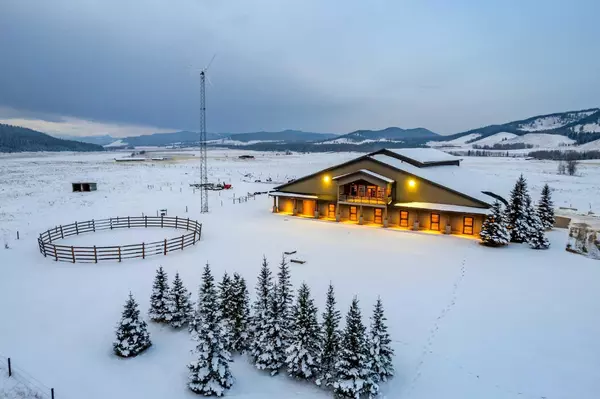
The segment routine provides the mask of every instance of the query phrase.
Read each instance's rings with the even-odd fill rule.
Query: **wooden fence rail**
[[[157,255],[165,255],[170,252],[184,249],[196,243],[200,240],[202,229],[202,224],[196,221],[185,218],[162,216],[153,216],[131,217],[126,216],[106,219],[84,221],[54,227],[40,234],[38,239],[38,243],[41,254],[56,261],[96,263],[103,261],[121,261],[125,259],[140,258]],[[149,227],[181,229],[187,231],[183,235],[159,241],[117,246],[96,246],[86,247],[55,244],[54,241],[67,237],[92,232],[125,228],[147,228]]]

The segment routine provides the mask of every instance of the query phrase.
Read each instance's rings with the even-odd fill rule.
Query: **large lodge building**
[[[480,232],[482,223],[495,199],[505,202],[503,198],[489,191],[482,190],[480,183],[459,166],[462,159],[434,149],[415,148],[411,149],[383,149],[278,186],[270,194],[273,198],[273,212],[285,214],[361,224],[370,224],[407,229],[436,231],[447,234],[476,235]]]

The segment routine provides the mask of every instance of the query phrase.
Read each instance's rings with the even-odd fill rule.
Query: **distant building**
[[[237,158],[242,159],[254,159],[256,158],[252,155],[241,155]]]
[[[277,187],[269,194],[274,197],[273,211],[293,215],[326,219],[409,229],[437,231],[448,234],[476,235],[480,232],[482,223],[495,199],[505,202],[504,198],[484,189],[481,182],[469,175],[460,166],[461,159],[436,149],[414,148],[410,149],[384,149],[362,156],[350,161],[292,181]]]
[[[72,191],[75,192],[85,192],[96,191],[97,189],[97,183],[93,182],[88,182],[84,183],[78,182],[76,183],[72,183]]]

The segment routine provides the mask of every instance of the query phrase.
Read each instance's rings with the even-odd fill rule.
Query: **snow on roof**
[[[387,149],[387,151],[392,152],[401,156],[412,159],[422,164],[460,160],[460,158],[455,156],[436,149],[428,148],[399,148],[395,149]]]
[[[336,176],[331,179],[335,180],[338,179],[354,174],[359,173],[363,173],[374,177],[380,180],[384,181],[388,183],[393,183],[394,181],[393,179],[371,171],[366,169],[362,169],[357,171],[356,171],[337,176]]]
[[[312,195],[301,194],[284,192],[271,192],[270,191],[269,196],[280,197],[291,197],[295,198],[312,199],[318,199],[318,196]]]
[[[370,155],[370,158],[405,172],[443,186],[488,204],[491,204],[495,199],[481,191],[494,191],[485,189],[487,180],[480,176],[465,170],[460,167],[455,165],[435,166],[424,168],[420,168],[396,158],[382,154]]]
[[[472,214],[481,214],[485,215],[489,214],[489,210],[485,208],[480,208],[464,206],[453,205],[447,204],[431,203],[423,202],[409,202],[405,203],[397,203],[393,206],[407,208],[423,209],[453,212]]]

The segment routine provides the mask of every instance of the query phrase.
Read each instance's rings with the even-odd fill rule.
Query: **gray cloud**
[[[598,74],[600,59],[597,51],[586,57],[586,65],[543,61],[575,57],[583,47],[598,46],[584,27],[589,18],[544,1],[546,10],[520,4],[520,13],[515,16],[507,2],[492,1],[493,6],[460,2],[446,10],[446,2],[365,2],[279,1],[121,0],[56,0],[49,2],[3,0],[0,11],[0,106],[19,111],[17,116],[55,121],[64,116],[110,123],[150,126],[162,129],[198,129],[198,76],[192,73],[218,53],[209,73],[213,86],[208,87],[208,127],[213,132],[289,129],[342,132],[362,128],[380,128],[392,125],[408,127],[423,126],[446,133],[533,114],[594,106],[600,102]],[[552,22],[561,19],[561,32],[557,33]],[[579,1],[600,12],[594,1]],[[489,28],[501,22],[499,31]]]

